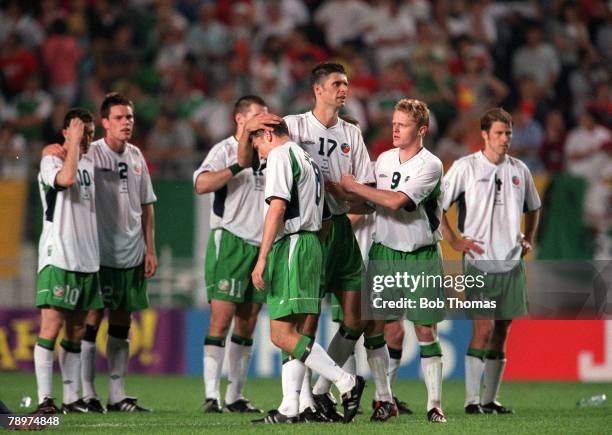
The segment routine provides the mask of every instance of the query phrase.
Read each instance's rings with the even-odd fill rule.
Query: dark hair
[[[315,66],[311,73],[310,82],[312,88],[315,84],[320,83],[331,74],[334,73],[346,74],[346,70],[342,65],[338,63],[329,62],[325,62],[319,64]]]
[[[494,108],[487,110],[481,118],[480,121],[481,131],[489,131],[493,123],[497,121],[505,124],[512,127],[512,116],[506,111],[502,108]]]
[[[117,92],[111,92],[105,96],[100,108],[100,114],[102,118],[108,118],[111,108],[118,105],[131,107],[133,110],[134,104],[130,99],[123,95]]]
[[[248,110],[252,104],[257,104],[263,106],[268,106],[265,102],[261,97],[254,95],[246,95],[238,99],[234,106],[233,116],[237,115],[238,113],[245,114]]]
[[[281,122],[277,124],[265,124],[272,129],[272,133],[276,136],[289,136],[289,129],[285,121],[281,119]],[[250,139],[260,136],[264,134],[263,128],[258,130],[254,131],[250,134]]]
[[[63,129],[69,128],[70,122],[73,118],[78,118],[85,123],[93,123],[94,119],[93,114],[89,111],[85,109],[79,108],[70,108],[66,114],[63,121]]]

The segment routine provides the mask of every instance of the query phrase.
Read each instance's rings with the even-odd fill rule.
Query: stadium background
[[[499,2],[495,1],[319,1],[299,0],[257,1],[48,0],[0,2],[0,344],[0,371],[32,371],[32,351],[38,326],[34,300],[37,243],[41,226],[40,202],[35,179],[42,144],[58,141],[62,117],[68,107],[80,104],[96,112],[106,91],[123,91],[135,101],[136,133],[133,142],[142,148],[150,166],[158,199],[156,207],[156,234],[159,269],[149,288],[154,307],[140,314],[131,332],[131,372],[201,375],[202,344],[208,312],[204,294],[203,257],[208,231],[209,199],[194,195],[190,174],[214,143],[232,133],[231,110],[233,101],[244,93],[263,95],[272,110],[282,115],[307,110],[311,102],[307,79],[311,66],[325,59],[341,61],[349,71],[351,93],[345,112],[359,119],[372,159],[390,146],[389,122],[393,104],[404,95],[422,99],[431,106],[434,122],[426,145],[449,166],[454,159],[480,147],[477,117],[487,106],[502,105],[515,116],[512,153],[526,161],[535,175],[545,205],[535,257],[545,259],[610,259],[611,241],[610,77],[612,25],[609,3],[600,0]],[[577,322],[516,321],[510,340],[506,379],[612,380],[612,319]],[[463,377],[463,355],[470,332],[469,322],[449,321],[440,326],[446,377]],[[259,378],[279,375],[278,353],[269,340],[265,313],[259,321],[251,373]],[[418,377],[417,343],[409,327],[400,378]],[[326,313],[323,317],[320,340],[326,344],[335,331]],[[100,366],[104,368],[104,334],[99,334]],[[588,152],[576,160],[569,157],[577,150]],[[445,259],[458,257],[444,245]],[[358,356],[360,371],[366,372],[363,354]]]

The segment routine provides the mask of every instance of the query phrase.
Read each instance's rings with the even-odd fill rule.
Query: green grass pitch
[[[361,403],[366,413],[358,416],[351,425],[333,424],[266,425],[256,426],[250,424],[251,415],[220,414],[206,415],[201,412],[203,389],[201,378],[195,377],[130,375],[127,380],[128,393],[138,397],[141,405],[153,408],[154,413],[132,414],[120,413],[61,416],[61,427],[50,430],[54,433],[84,433],[127,434],[222,433],[301,434],[350,432],[351,434],[434,433],[457,434],[498,433],[502,434],[527,433],[601,434],[610,433],[612,426],[612,405],[609,400],[603,406],[578,408],[575,403],[580,398],[603,393],[612,397],[612,383],[597,383],[505,382],[502,387],[503,403],[516,409],[516,414],[507,416],[468,416],[463,413],[463,381],[445,381],[443,387],[443,403],[448,422],[444,425],[429,424],[425,417],[425,387],[421,381],[399,381],[395,387],[394,392],[417,412],[413,415],[395,418],[385,423],[369,423],[370,405],[373,392],[373,382],[369,381]],[[36,387],[34,374],[0,373],[0,397],[13,411],[24,412],[33,410],[33,405],[28,409],[18,408],[22,396],[31,396],[36,403]],[[279,405],[281,392],[280,379],[255,379],[248,381],[245,394],[257,406],[267,410]],[[106,375],[100,374],[96,381],[102,398],[106,397]],[[55,375],[56,396],[61,397],[60,375]]]

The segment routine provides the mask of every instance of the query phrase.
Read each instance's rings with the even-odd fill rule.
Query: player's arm
[[[225,186],[230,179],[244,168],[237,163],[226,168],[216,171],[209,171],[200,173],[196,179],[195,188],[197,194],[204,194],[216,191]]]
[[[525,215],[525,233],[523,239],[521,240],[522,252],[521,256],[524,256],[530,252],[533,248],[535,238],[539,224],[540,212],[539,207],[538,209],[526,212]]]
[[[252,282],[257,289],[264,289],[266,285],[263,278],[267,262],[267,256],[271,249],[277,234],[282,224],[287,204],[286,200],[275,197],[271,197],[269,207],[264,220],[263,234],[257,262],[252,273]]]
[[[462,238],[457,235],[449,224],[446,214],[445,210],[442,217],[442,223],[441,230],[444,238],[455,251],[463,252],[473,258],[472,251],[473,251],[480,255],[484,254],[484,250],[478,245],[483,243],[482,242],[466,238]]]
[[[347,174],[342,174],[341,184],[342,188],[350,194],[356,195],[364,200],[389,209],[395,211],[405,208],[410,211],[417,209],[415,203],[405,193],[383,190],[357,182],[353,175]]]
[[[66,157],[60,170],[57,174],[55,180],[54,186],[66,188],[71,186],[75,183],[78,165],[80,150],[80,144],[82,140],[84,132],[84,124],[82,120],[78,118],[72,118],[68,127],[65,140],[67,151]]]
[[[263,112],[256,115],[245,123],[241,136],[238,139],[238,144],[237,161],[240,166],[244,168],[251,166],[254,157],[253,154],[253,148],[250,142],[250,134],[255,131],[263,129],[271,131],[269,124],[277,124],[281,122],[283,118],[271,113]]]
[[[154,233],[155,232],[154,213],[154,207],[152,203],[150,204],[145,204],[141,206],[142,211],[142,215],[141,219],[146,248],[145,255],[145,278],[149,278],[155,275],[157,266],[156,257],[156,253]]]

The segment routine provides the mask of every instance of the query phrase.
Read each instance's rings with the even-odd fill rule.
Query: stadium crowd
[[[62,117],[68,108],[76,105],[95,110],[109,90],[122,91],[135,102],[136,126],[134,142],[145,151],[153,178],[187,179],[211,146],[232,132],[232,105],[238,96],[253,93],[264,97],[273,113],[288,114],[306,111],[313,100],[306,78],[314,65],[329,58],[347,66],[352,93],[344,111],[358,120],[373,159],[392,146],[389,119],[394,103],[404,96],[425,100],[433,112],[428,148],[441,158],[447,168],[452,161],[480,147],[478,117],[484,109],[498,105],[508,109],[514,118],[512,154],[525,161],[534,174],[553,174],[565,170],[588,181],[587,204],[593,204],[590,219],[607,221],[610,216],[610,152],[612,11],[605,0],[560,1],[336,0],[173,0],[44,0],[40,2],[9,0],[0,3],[0,178],[30,178],[35,173],[41,145],[59,141]]]

